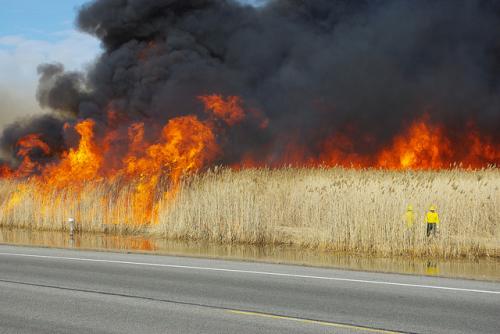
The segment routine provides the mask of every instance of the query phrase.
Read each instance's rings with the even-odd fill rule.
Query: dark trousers
[[[427,223],[427,237],[428,237],[432,234],[434,237],[436,234],[436,223]]]

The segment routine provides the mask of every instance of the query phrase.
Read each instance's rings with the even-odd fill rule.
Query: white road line
[[[320,276],[316,276],[282,273],[244,270],[206,267],[190,266],[165,264],[111,260],[84,258],[51,256],[17,253],[8,253],[0,252],[0,256],[11,256],[50,259],[57,260],[91,262],[120,264],[140,266],[161,267],[182,269],[195,270],[222,272],[239,273],[270,276],[299,278],[348,282],[374,284],[398,286],[443,290],[466,292],[482,293],[487,294],[500,294],[500,291],[474,289],[447,287],[443,286],[425,285],[380,281],[345,278]]]

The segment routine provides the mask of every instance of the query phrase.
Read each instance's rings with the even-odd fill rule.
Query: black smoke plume
[[[354,139],[353,151],[370,153],[387,144],[409,122],[426,113],[431,121],[444,124],[451,135],[460,136],[472,120],[483,133],[500,143],[500,6],[498,1],[464,0],[423,1],[343,0],[271,0],[258,7],[244,5],[234,0],[101,0],[89,2],[80,9],[76,23],[79,29],[100,39],[103,51],[90,69],[83,73],[65,72],[61,65],[43,65],[39,66],[40,82],[37,96],[41,106],[51,110],[51,114],[11,125],[4,130],[0,146],[15,158],[15,140],[32,131],[39,133],[57,153],[70,144],[65,141],[63,126],[64,121],[92,118],[106,128],[106,112],[112,104],[120,119],[161,124],[176,116],[202,112],[197,95],[213,93],[242,96],[246,109],[255,111],[269,120],[267,128],[258,127],[259,122],[251,117],[231,130],[223,146],[222,163],[234,163],[244,152],[278,157],[290,139],[299,142],[314,156],[321,140],[338,132],[347,133]]]

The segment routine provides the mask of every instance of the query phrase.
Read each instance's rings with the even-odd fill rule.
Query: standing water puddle
[[[443,260],[435,259],[413,259],[401,257],[391,258],[377,258],[348,255],[316,250],[306,250],[290,246],[274,246],[222,245],[205,243],[174,241],[151,237],[111,234],[93,234],[89,233],[77,234],[72,239],[67,233],[61,232],[33,231],[18,229],[5,229],[0,229],[0,243],[22,245],[93,250],[103,250],[125,252],[136,252],[172,255],[243,260],[337,268],[357,270],[400,273],[432,276],[455,277],[485,280],[500,281],[500,259],[492,258]]]

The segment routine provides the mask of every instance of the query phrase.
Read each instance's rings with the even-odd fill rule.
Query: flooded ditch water
[[[243,245],[222,245],[206,243],[173,241],[155,237],[109,234],[93,234],[89,233],[75,234],[73,238],[66,232],[31,231],[20,229],[10,229],[2,228],[0,232],[0,243],[19,245],[106,251],[129,252],[134,252],[181,256],[186,256],[267,262],[370,271],[462,278],[500,281],[500,259],[496,258],[466,259],[414,259],[401,257],[385,258],[367,257],[304,249],[290,246],[275,246],[263,247]]]

